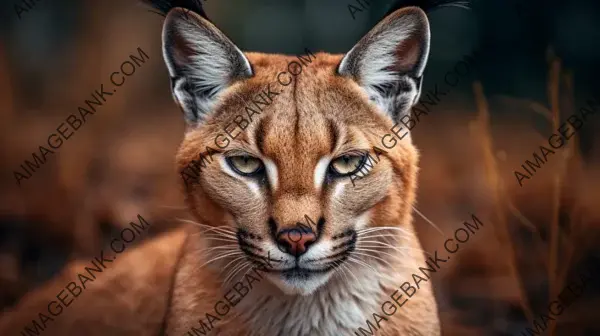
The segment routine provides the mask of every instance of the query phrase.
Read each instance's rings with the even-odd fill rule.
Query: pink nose
[[[316,241],[316,235],[312,232],[305,230],[304,231],[296,228],[291,229],[281,230],[277,235],[277,241],[278,247],[286,252],[295,256],[299,256],[306,252],[309,246]]]

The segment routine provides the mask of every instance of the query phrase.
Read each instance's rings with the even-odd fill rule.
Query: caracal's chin
[[[304,270],[295,269],[293,270],[278,272],[271,272],[267,274],[267,279],[273,283],[287,295],[301,295],[306,296],[311,294],[320,287],[326,284],[333,274],[333,270],[322,272],[312,272]]]

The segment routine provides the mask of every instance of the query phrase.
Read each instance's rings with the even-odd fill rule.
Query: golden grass
[[[498,225],[494,232],[501,244],[508,247],[509,261],[508,265],[511,274],[517,283],[521,300],[520,305],[528,319],[532,320],[533,316],[532,310],[528,301],[526,291],[517,267],[517,252],[510,237],[509,229],[506,214],[507,197],[503,190],[503,182],[498,171],[496,159],[494,155],[492,136],[491,136],[488,104],[483,91],[483,85],[479,82],[475,82],[473,86],[478,114],[476,121],[472,126],[472,131],[480,141],[482,148],[484,158],[485,174],[488,180],[489,185],[493,188],[494,210]]]
[[[505,189],[504,182],[499,174],[491,132],[489,108],[482,84],[475,81],[473,88],[477,109],[477,119],[471,126],[472,133],[480,144],[483,154],[485,171],[488,182],[493,191],[494,201],[494,211],[497,222],[496,236],[501,245],[508,251],[508,264],[511,275],[518,284],[519,296],[519,305],[531,324],[541,312],[533,312],[525,285],[527,277],[520,273],[518,268],[520,256],[518,249],[511,237],[507,213],[511,213],[521,224],[532,231],[538,231],[531,222],[515,207]],[[552,217],[548,227],[549,235],[546,270],[548,282],[548,302],[555,300],[565,284],[577,251],[575,239],[582,232],[577,224],[581,218],[581,207],[576,203],[571,206],[569,226],[572,232],[570,237],[561,229],[560,216],[562,207],[561,200],[565,187],[565,176],[569,170],[581,172],[582,162],[578,138],[575,135],[557,156],[562,160],[553,173],[551,203],[548,211]],[[574,100],[572,73],[563,72],[560,60],[549,50],[548,54],[549,70],[549,79],[547,88],[549,101],[549,108],[537,102],[528,102],[528,106],[535,112],[545,117],[551,123],[553,132],[559,128],[561,117],[561,102],[566,101],[571,111],[565,115],[572,114]],[[555,335],[557,320],[550,320],[547,330],[548,335]],[[567,92],[561,98],[561,75]],[[559,258],[560,252],[564,251],[563,258]]]

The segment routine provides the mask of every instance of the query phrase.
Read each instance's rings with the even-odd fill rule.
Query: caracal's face
[[[428,53],[429,33],[426,17],[419,9],[411,8],[395,12],[379,24],[345,56],[306,52],[300,57],[242,53],[209,22],[191,13],[185,18],[176,8],[167,16],[164,32],[165,57],[173,80],[173,92],[190,125],[177,156],[190,207],[201,223],[203,234],[195,236],[207,240],[211,247],[206,250],[207,259],[219,267],[225,280],[244,274],[252,267],[267,265],[267,278],[287,294],[309,295],[335,276],[360,276],[360,272],[373,272],[370,268],[386,261],[381,251],[393,244],[402,244],[401,226],[407,222],[414,197],[417,155],[406,129],[402,124],[390,130],[418,99],[421,75]],[[400,226],[396,231],[378,231],[375,226]]]

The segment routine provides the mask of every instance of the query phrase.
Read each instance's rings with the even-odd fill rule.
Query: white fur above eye
[[[265,166],[267,177],[271,185],[272,190],[275,191],[278,189],[278,171],[277,166],[273,160],[266,158],[263,157],[262,160]]]
[[[325,178],[331,159],[331,157],[327,156],[323,156],[318,162],[315,168],[314,175],[314,184],[316,191],[320,191],[321,188]]]

